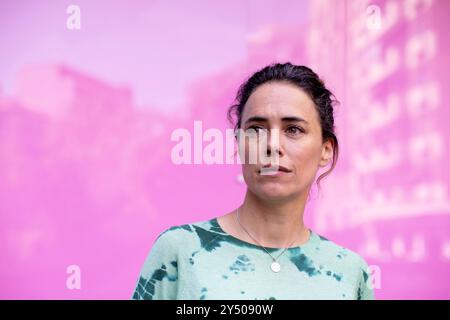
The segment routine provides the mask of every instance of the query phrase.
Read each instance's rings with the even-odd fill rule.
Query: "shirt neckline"
[[[217,217],[210,220],[212,226],[216,228],[221,234],[229,239],[233,240],[232,242],[243,245],[247,247],[258,248],[256,249],[264,250],[263,247],[268,251],[274,252],[279,250],[283,250],[292,251],[307,248],[305,247],[311,246],[316,238],[315,232],[309,228],[310,234],[308,240],[302,244],[297,246],[287,248],[281,247],[265,247],[245,241],[230,234],[225,231],[220,225],[218,221]]]

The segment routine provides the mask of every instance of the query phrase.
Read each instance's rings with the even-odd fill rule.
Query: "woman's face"
[[[313,182],[319,168],[327,165],[332,156],[332,143],[328,141],[323,143],[318,113],[312,100],[303,90],[290,83],[277,81],[265,83],[257,88],[248,99],[241,118],[241,127],[244,131],[251,129],[267,133],[267,143],[262,143],[263,139],[245,138],[245,158],[241,157],[244,179],[249,189],[259,197],[275,201],[297,197],[302,193],[308,190]],[[278,160],[274,163],[280,167],[286,168],[288,172],[279,172],[275,175],[267,175],[261,167],[268,164],[258,155],[265,150],[268,158],[273,158],[278,150]],[[257,162],[249,163],[249,149],[252,144],[258,151]],[[273,144],[272,137],[276,131],[272,129],[278,129],[278,138]],[[271,148],[275,153],[268,152]]]

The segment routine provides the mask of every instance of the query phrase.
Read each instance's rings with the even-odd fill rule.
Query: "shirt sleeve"
[[[132,297],[133,300],[175,300],[177,295],[178,272],[177,261],[176,243],[174,243],[170,229],[159,234],[146,258],[135,287]]]
[[[357,296],[358,301],[359,300],[373,300],[375,299],[371,276],[370,273],[369,267],[366,261],[361,257],[360,275],[359,280]]]

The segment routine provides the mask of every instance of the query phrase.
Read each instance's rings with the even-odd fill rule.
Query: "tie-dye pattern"
[[[282,299],[374,299],[374,292],[370,285],[370,281],[366,261],[356,253],[334,243],[312,231],[309,240],[301,246],[289,248],[278,258],[281,268],[281,272],[275,273],[270,269],[271,258],[261,247],[239,239],[225,232],[217,222],[217,217],[209,220],[171,227],[160,234],[157,238],[145,261],[131,299],[184,299],[188,300],[217,299],[243,299],[247,300]],[[275,258],[284,249],[266,248]]]

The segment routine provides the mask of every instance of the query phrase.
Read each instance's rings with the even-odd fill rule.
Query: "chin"
[[[273,187],[269,187],[271,188],[260,188],[258,189],[258,193],[261,197],[265,199],[276,200],[282,200],[286,198],[289,198],[292,194],[292,192],[291,192],[285,188]]]

